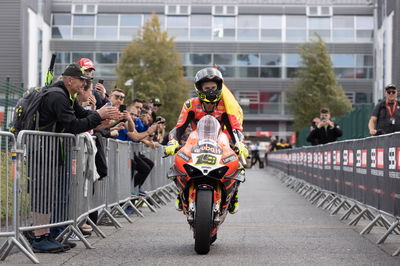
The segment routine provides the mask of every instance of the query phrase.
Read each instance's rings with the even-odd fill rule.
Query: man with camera
[[[328,108],[322,108],[320,111],[320,121],[317,126],[313,129],[312,129],[307,139],[308,142],[313,143],[324,144],[336,141],[337,139],[338,138],[342,136],[342,132],[338,125],[332,122],[330,112]]]

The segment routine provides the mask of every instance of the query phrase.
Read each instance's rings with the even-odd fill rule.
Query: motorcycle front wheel
[[[198,190],[196,198],[196,204],[194,224],[195,234],[195,251],[199,254],[207,254],[210,249],[210,235],[212,228],[213,221],[212,220],[213,191],[209,190]]]

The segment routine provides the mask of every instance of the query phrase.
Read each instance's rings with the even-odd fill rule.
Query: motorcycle
[[[239,169],[239,159],[234,150],[230,147],[229,140],[226,134],[222,132],[220,124],[216,118],[210,115],[206,115],[198,121],[197,129],[191,132],[185,145],[176,153],[173,166],[168,173],[168,178],[174,180],[180,193],[180,197],[182,205],[182,209],[193,232],[195,241],[194,249],[199,254],[206,254],[210,251],[210,246],[217,238],[217,232],[220,226],[224,221],[228,212],[228,208],[232,197],[240,182],[244,182],[244,172],[243,168]]]

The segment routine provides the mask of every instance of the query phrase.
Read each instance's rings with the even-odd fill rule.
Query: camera
[[[161,117],[162,116],[157,116],[155,122],[156,123],[165,123],[166,122],[165,118]]]
[[[325,116],[321,116],[320,119],[321,121],[325,121],[327,118]]]
[[[99,79],[98,82],[98,83],[103,84],[104,82],[104,80],[103,79]]]
[[[124,112],[126,109],[126,105],[122,104],[119,106],[119,111],[122,112]]]

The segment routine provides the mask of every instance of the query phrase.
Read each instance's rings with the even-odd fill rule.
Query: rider
[[[235,144],[235,149],[239,155],[243,154],[247,159],[248,155],[248,151],[242,142],[243,138],[241,125],[234,115],[228,115],[226,112],[223,100],[221,96],[223,84],[223,78],[221,72],[214,68],[204,68],[197,72],[194,79],[194,87],[199,97],[188,99],[184,104],[177,123],[174,129],[170,132],[169,137],[170,140],[164,152],[168,155],[174,155],[178,146],[182,136],[189,125],[189,123],[194,131],[198,121],[207,114],[213,116],[225,126],[225,132],[230,136],[231,140],[235,139],[233,130],[237,131],[240,135],[239,137],[240,141]],[[237,213],[239,206],[237,189],[230,203],[229,212],[232,214]],[[181,210],[182,206],[179,195],[176,201],[177,209]]]

